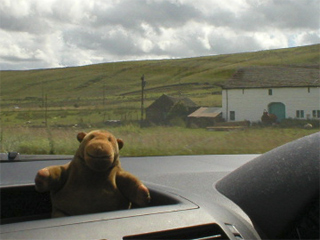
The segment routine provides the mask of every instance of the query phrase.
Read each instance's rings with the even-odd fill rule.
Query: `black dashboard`
[[[150,188],[152,200],[149,206],[141,209],[133,205],[133,209],[52,219],[50,217],[51,205],[49,193],[36,193],[33,182],[37,170],[50,165],[62,164],[71,160],[73,156],[23,155],[10,156],[1,153],[1,239],[168,239],[306,239],[319,239],[319,158],[320,134],[316,133],[273,150],[263,155],[214,155],[151,157],[131,157],[121,158],[123,168],[138,176]]]

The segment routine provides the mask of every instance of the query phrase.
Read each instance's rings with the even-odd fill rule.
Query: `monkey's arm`
[[[118,187],[122,194],[132,202],[142,207],[147,206],[151,199],[149,191],[147,187],[136,177],[130,173],[122,170],[117,173],[116,178],[116,183]]]
[[[69,164],[70,163],[64,164],[66,165],[52,166],[46,167],[38,171],[36,176],[35,179],[35,187],[38,192],[54,191],[59,189],[63,186],[66,181],[67,177],[67,171]]]

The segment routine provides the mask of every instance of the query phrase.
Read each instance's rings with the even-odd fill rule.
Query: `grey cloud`
[[[299,29],[311,29],[315,30],[320,28],[319,15],[320,5],[318,0],[296,1],[298,0],[266,0],[262,1],[252,0],[246,0],[240,12],[232,12],[234,11],[218,8],[212,10],[211,14],[205,16],[206,21],[213,26],[222,27],[231,27],[238,31],[264,31],[271,28],[290,29],[290,30]]]
[[[90,29],[85,29],[79,30],[77,29],[69,31],[64,32],[63,35],[64,40],[67,44],[71,46],[73,45],[81,49],[86,49],[98,52],[100,54],[113,54],[121,56],[132,55],[141,53],[137,49],[137,48],[134,44],[134,34],[126,34],[122,31],[119,31],[108,28],[106,28],[102,31],[90,31]]]
[[[30,15],[26,16],[17,17],[10,14],[10,12],[6,9],[0,9],[0,23],[1,29],[18,32],[28,32],[34,34],[49,32],[50,27],[46,21],[42,21],[41,18],[32,12]]]
[[[244,29],[251,29],[256,30],[260,28],[264,29],[274,27],[272,28],[292,29],[319,29],[319,1],[317,0],[300,1],[292,0],[273,0],[261,1],[260,4],[257,4],[258,1],[252,0],[247,0],[247,2],[250,6],[246,12],[245,10],[240,17],[241,21],[238,21]]]
[[[39,62],[40,60],[33,57],[29,58],[25,58],[13,56],[3,56],[1,57],[0,57],[1,59],[6,61],[9,62]]]
[[[138,1],[127,0],[123,0],[116,4],[112,7],[104,11],[97,9],[96,14],[97,19],[96,23],[99,26],[110,25],[115,26],[120,25],[128,29],[135,29],[139,30],[142,23],[147,23],[153,27],[157,30],[161,27],[169,28],[173,28],[184,25],[187,22],[193,19],[201,18],[201,13],[192,6],[184,4],[178,4],[172,3],[168,1],[158,2],[144,0]]]
[[[299,44],[303,44],[304,45],[318,43],[320,42],[320,36],[317,34],[313,32],[314,33],[307,33],[303,34],[302,38],[299,40]]]

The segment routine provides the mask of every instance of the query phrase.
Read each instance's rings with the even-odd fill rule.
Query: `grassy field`
[[[263,153],[288,142],[313,133],[319,130],[307,130],[299,128],[284,129],[282,128],[250,128],[246,130],[225,132],[214,132],[203,129],[189,129],[178,127],[158,127],[142,128],[132,125],[127,125],[122,127],[111,128],[109,129],[115,136],[124,140],[125,145],[121,152],[121,156],[140,156],[163,155],[186,155],[209,154],[240,154]],[[25,154],[74,154],[78,146],[76,135],[81,130],[73,128],[56,128],[52,129],[19,127],[20,128],[8,128],[2,129],[1,136],[1,152],[16,151]],[[92,129],[84,129],[88,132]]]
[[[310,46],[255,52],[170,60],[156,60],[106,63],[79,67],[22,71],[0,71],[1,89],[0,115],[1,127],[0,134],[1,152],[16,151],[26,154],[73,154],[78,145],[75,137],[77,132],[97,128],[107,128],[107,120],[121,120],[124,126],[110,129],[117,136],[124,139],[125,147],[122,151],[122,156],[167,155],[194,154],[217,154],[262,153],[282,144],[319,130],[306,130],[299,128],[251,128],[245,131],[225,132],[209,132],[204,129],[188,129],[180,127],[158,127],[140,128],[136,125],[140,121],[141,77],[143,73],[147,82],[145,89],[145,107],[149,106],[152,102],[163,94],[188,97],[200,106],[206,106],[217,107],[221,106],[221,85],[239,68],[249,66],[269,65],[294,67],[320,64],[319,44]]]
[[[1,85],[0,93],[1,97],[1,123],[3,127],[28,125],[33,126],[43,126],[45,121],[51,126],[71,126],[75,124],[84,124],[99,126],[98,124],[106,120],[114,119],[134,121],[138,120],[140,115],[141,87],[140,77],[144,74],[147,82],[145,90],[145,107],[149,106],[152,102],[163,94],[175,96],[185,96],[190,98],[200,106],[208,106],[217,107],[221,106],[221,84],[227,79],[240,67],[259,65],[295,66],[320,64],[319,51],[320,44],[308,46],[293,48],[246,53],[168,60],[156,60],[107,63],[87,66],[66,68],[23,71],[0,71]]]

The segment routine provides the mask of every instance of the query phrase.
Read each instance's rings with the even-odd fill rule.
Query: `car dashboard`
[[[255,155],[185,156],[155,157],[129,157],[121,159],[123,168],[138,176],[147,186],[150,190],[152,199],[150,206],[144,208],[132,207],[133,209],[50,219],[51,210],[50,193],[37,193],[34,188],[33,180],[38,169],[46,166],[63,164],[71,160],[73,156],[27,156],[19,155],[16,160],[1,161],[1,238],[28,239],[38,236],[42,239],[156,239],[224,239],[258,238],[249,220],[241,210],[237,209],[238,213],[233,213],[235,207],[230,200],[229,205],[225,204],[228,200],[215,190],[214,183],[221,177],[225,175],[231,170],[255,157]]]
[[[243,166],[249,165],[250,169],[254,169],[250,162],[262,161],[264,155],[213,155],[179,156],[129,157],[120,158],[122,167],[140,178],[149,189],[152,200],[148,207],[140,208],[133,205],[131,209],[50,219],[51,209],[50,193],[36,193],[34,186],[34,180],[37,170],[50,165],[61,165],[71,160],[73,156],[23,155],[18,154],[10,159],[9,154],[1,154],[1,239],[112,239],[116,240],[137,239],[259,239],[270,238],[268,231],[272,231],[272,218],[261,216],[265,220],[261,222],[259,218],[253,215],[267,209],[270,212],[279,210],[274,205],[272,210],[262,205],[252,206],[255,210],[254,214],[247,210],[246,202],[230,195],[238,191],[237,196],[247,193],[248,178],[259,175],[259,169],[250,177],[250,171],[244,180],[240,178]],[[311,168],[318,166],[312,174],[306,173],[314,182],[319,181],[319,147],[313,151]],[[312,200],[319,198],[319,186],[314,185],[316,189],[310,195]],[[319,143],[319,133],[312,137],[312,149]],[[261,194],[254,196],[248,191],[248,198],[266,197]],[[280,150],[280,155],[284,154],[284,150]],[[293,147],[287,146],[285,151]],[[271,230],[264,226],[269,225]],[[279,197],[285,202],[285,198]],[[273,238],[279,238],[276,234]]]

